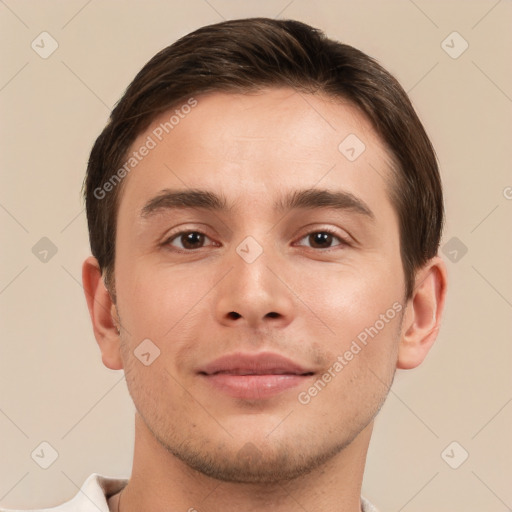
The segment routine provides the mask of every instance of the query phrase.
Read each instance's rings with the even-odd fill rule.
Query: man
[[[134,461],[130,480],[117,480],[93,474],[73,501],[54,510],[149,511],[290,511],[356,512],[377,510],[360,495],[366,455],[374,420],[389,391],[396,369],[413,369],[423,361],[438,334],[446,293],[446,268],[437,253],[443,224],[443,202],[439,173],[433,148],[403,89],[390,74],[362,52],[326,38],[321,32],[299,22],[258,18],[229,21],[199,29],[157,54],[135,77],[92,149],[84,186],[92,254],[83,264],[83,281],[95,336],[106,367],[123,370],[136,408]]]

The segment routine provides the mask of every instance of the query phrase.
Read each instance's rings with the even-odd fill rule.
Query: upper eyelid
[[[305,232],[301,237],[302,238],[314,233],[328,233],[332,235],[341,239],[343,239],[343,235],[337,232],[336,230],[327,228],[319,228],[315,229],[312,229]]]
[[[172,240],[181,235],[188,233],[200,233],[204,235],[209,238],[213,238],[206,231],[211,231],[203,228],[183,228],[179,226],[167,232],[163,237],[163,243],[166,243]],[[175,231],[174,229],[179,229],[179,231]]]
[[[183,230],[170,235],[164,238],[163,244],[165,245],[169,244],[181,236],[188,233],[199,233],[203,235],[207,238],[212,241],[214,241],[211,236],[208,235],[208,234],[201,230],[195,229],[189,229],[187,230]]]
[[[322,233],[324,232],[329,234],[333,236],[338,239],[340,243],[339,245],[351,245],[351,238],[347,236],[343,236],[339,234],[329,230],[325,229],[316,229],[318,230],[313,230],[306,233],[299,238],[298,238],[296,243],[302,240],[310,235],[314,233]],[[330,247],[323,249],[324,250],[328,250],[333,248],[334,247]]]
[[[313,226],[309,225],[297,231],[296,233],[301,233],[305,228],[305,230],[301,236],[295,235],[294,238],[299,240],[313,233],[317,233],[326,232],[334,236],[347,243],[355,240],[349,233],[349,232],[342,228],[318,224],[319,223],[314,223],[317,225]]]

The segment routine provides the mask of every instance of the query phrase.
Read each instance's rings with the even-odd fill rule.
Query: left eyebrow
[[[301,208],[309,209],[326,208],[331,208],[339,210],[349,210],[367,217],[375,222],[375,215],[367,204],[361,199],[347,191],[334,191],[326,189],[305,189],[294,191],[277,202],[275,206],[277,210],[284,211]]]

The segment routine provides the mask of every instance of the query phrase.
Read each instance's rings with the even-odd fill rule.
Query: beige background
[[[436,345],[421,369],[397,374],[392,392],[378,419],[368,459],[363,491],[383,512],[503,511],[512,509],[511,462],[512,376],[512,321],[511,223],[512,199],[511,150],[512,74],[510,69],[512,5],[508,0],[450,1],[257,1],[214,0],[150,1],[6,1],[0,2],[1,52],[0,90],[1,168],[0,214],[1,234],[0,296],[1,327],[0,384],[0,505],[12,508],[47,507],[71,498],[90,472],[128,477],[131,466],[133,434],[133,408],[122,373],[104,369],[92,332],[81,284],[81,263],[89,253],[85,214],[79,195],[89,149],[102,128],[110,110],[140,67],[157,51],[197,27],[230,18],[256,16],[296,18],[324,29],[328,35],[353,45],[375,57],[397,77],[409,93],[437,149],[445,187],[447,220],[443,243],[459,244],[456,262],[452,247],[445,248],[450,284],[445,320]],[[36,465],[30,454],[45,440],[59,453],[56,462],[45,470]],[[457,60],[446,53],[440,43],[456,30],[470,46]],[[44,60],[30,46],[42,31],[48,31],[60,47]],[[44,264],[31,251],[42,237],[50,238],[58,252]],[[464,449],[470,456],[457,470],[446,464],[460,462]],[[443,451],[453,441],[460,443],[453,451]],[[449,44],[460,50],[461,39]],[[460,244],[468,248],[461,258]]]

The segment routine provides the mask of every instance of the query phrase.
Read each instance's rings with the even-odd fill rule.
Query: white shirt
[[[55,507],[42,509],[33,509],[29,512],[110,512],[107,501],[108,498],[121,490],[127,483],[129,479],[110,478],[94,473],[89,476],[73,499],[61,505]],[[23,512],[19,510],[4,509],[0,509],[0,512]]]
[[[119,492],[128,483],[128,479],[123,479],[107,477],[93,473],[86,480],[79,491],[72,500],[56,507],[26,511],[7,509],[0,509],[0,512],[99,512],[110,512],[107,501],[109,497]],[[365,498],[361,497],[362,512],[378,512],[376,508],[370,503]]]

